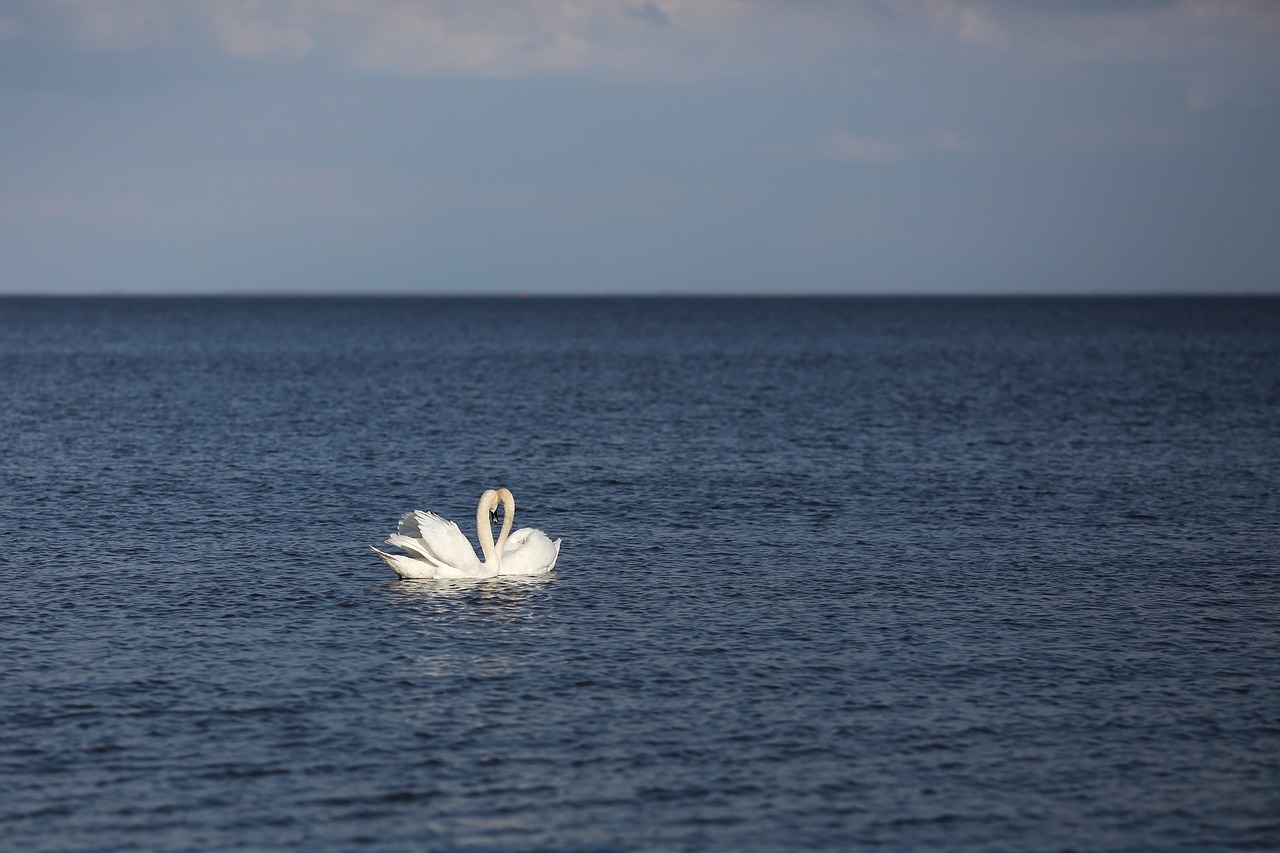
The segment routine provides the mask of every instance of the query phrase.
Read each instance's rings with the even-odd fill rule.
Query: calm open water
[[[1280,299],[646,300],[0,299],[0,846],[18,851],[271,849],[348,850],[1211,850],[1280,848]],[[505,483],[520,502],[516,520],[565,539],[554,578],[444,584],[399,582],[371,553],[408,508],[435,509],[471,530],[479,491]]]

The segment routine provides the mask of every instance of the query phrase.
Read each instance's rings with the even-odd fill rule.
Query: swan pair
[[[401,578],[420,579],[488,578],[498,576],[548,574],[554,567],[562,540],[551,541],[540,529],[524,528],[511,533],[516,504],[510,489],[487,489],[481,496],[476,515],[477,529],[483,560],[478,560],[470,543],[456,524],[432,512],[416,511],[405,514],[386,543],[406,551],[407,555],[386,553],[376,548],[371,549]],[[503,505],[504,515],[500,534],[495,546],[491,526],[499,502]]]

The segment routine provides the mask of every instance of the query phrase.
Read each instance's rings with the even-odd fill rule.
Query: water
[[[1280,848],[1280,300],[286,300],[0,299],[0,644],[0,838],[12,850],[403,849],[592,850],[1188,850]],[[553,579],[401,583],[371,553],[407,508],[434,509],[470,528],[481,489],[506,484],[519,500],[518,519],[566,541]]]

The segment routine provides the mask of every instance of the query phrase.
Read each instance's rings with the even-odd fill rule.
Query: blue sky
[[[0,0],[0,293],[1060,293],[1278,293],[1280,282],[1280,4],[1266,0],[922,0],[915,2],[716,0],[421,0]]]

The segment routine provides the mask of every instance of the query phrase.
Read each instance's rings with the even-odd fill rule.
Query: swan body
[[[482,494],[477,510],[477,533],[484,560],[477,559],[471,544],[456,524],[432,512],[416,511],[405,514],[386,543],[402,549],[406,554],[387,553],[375,548],[371,549],[399,576],[406,579],[434,579],[489,578],[499,574],[500,558],[496,549],[490,525],[490,513],[498,506],[499,496],[495,490],[489,489]]]
[[[495,548],[499,565],[498,575],[540,575],[549,573],[554,567],[562,540],[558,539],[553,542],[543,531],[533,528],[522,528],[511,533],[515,511],[514,497],[508,488],[499,488],[496,493],[504,509],[503,525]]]

